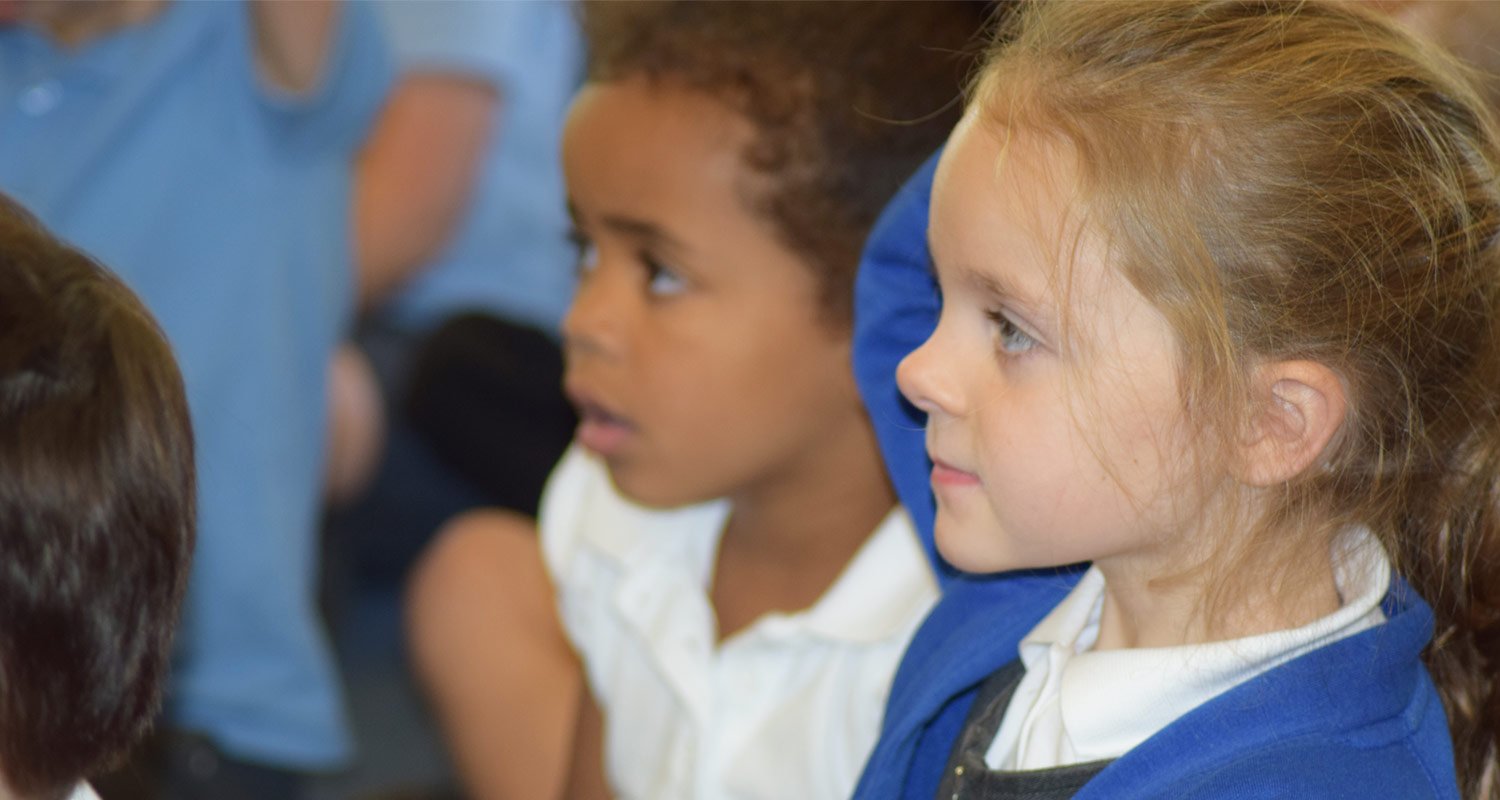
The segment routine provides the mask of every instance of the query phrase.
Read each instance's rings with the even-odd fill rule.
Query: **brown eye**
[[[589,274],[597,265],[598,255],[596,245],[584,234],[576,228],[568,232],[567,237],[576,250],[575,263],[575,269],[580,274]]]
[[[661,297],[667,297],[679,294],[686,288],[685,280],[674,270],[648,255],[644,255],[640,258],[647,271],[647,283],[649,292],[653,295]]]

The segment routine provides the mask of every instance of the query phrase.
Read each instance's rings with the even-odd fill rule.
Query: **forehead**
[[[564,168],[574,204],[605,207],[613,211],[660,211],[676,217],[700,212],[722,215],[748,213],[741,199],[752,176],[747,175],[741,157],[754,132],[749,122],[706,94],[635,80],[588,84],[575,96],[564,131]]]
[[[570,202],[589,234],[601,239],[626,226],[610,227],[610,220],[624,220],[662,232],[681,248],[671,254],[696,273],[710,272],[739,291],[790,292],[811,298],[817,293],[817,275],[813,264],[786,245],[770,218],[752,209],[751,200],[765,195],[769,180],[746,167],[744,154],[756,135],[751,122],[708,94],[639,79],[588,84],[575,99],[564,132],[564,168]]]
[[[1076,157],[1069,146],[1023,128],[992,125],[971,110],[962,120],[949,139],[935,176],[928,239],[941,276],[946,280],[972,277],[999,280],[1037,302],[1052,294],[1051,285],[1062,276],[1063,268],[1072,264],[1086,240],[1077,216]]]
[[[985,294],[994,294],[1051,318],[1067,339],[1083,349],[1120,334],[1120,327],[1157,314],[1116,266],[1117,257],[1097,220],[1090,219],[1090,206],[1080,184],[1077,151],[1063,139],[1039,133],[1022,126],[1003,127],[989,124],[970,112],[951,136],[935,177],[929,231],[930,244],[939,276],[945,286],[970,286]]]

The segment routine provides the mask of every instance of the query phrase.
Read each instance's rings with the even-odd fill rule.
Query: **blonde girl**
[[[898,369],[899,388],[925,414],[938,551],[966,573],[1007,573],[954,583],[909,647],[857,797],[1495,797],[1500,620],[1500,192],[1495,122],[1458,63],[1370,12],[1327,3],[1034,3],[1008,24],[936,169],[927,234],[943,304],[936,330]]]

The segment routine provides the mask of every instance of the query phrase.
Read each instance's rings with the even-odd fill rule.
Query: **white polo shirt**
[[[541,512],[542,548],[557,588],[563,624],[584,662],[588,680],[603,713],[606,774],[617,796],[645,800],[732,798],[847,798],[878,735],[890,681],[909,638],[939,595],[936,582],[907,514],[898,507],[877,528],[825,594],[810,608],[794,614],[768,614],[716,647],[716,620],[707,595],[717,547],[730,508],[724,501],[666,511],[642,509],[615,493],[603,464],[575,447],[565,455],[549,481]]]

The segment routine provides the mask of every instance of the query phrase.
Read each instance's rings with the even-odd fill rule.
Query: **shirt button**
[[[62,88],[56,80],[49,80],[31,86],[22,92],[18,100],[18,104],[22,112],[30,116],[41,116],[51,111],[58,105],[62,95]]]

